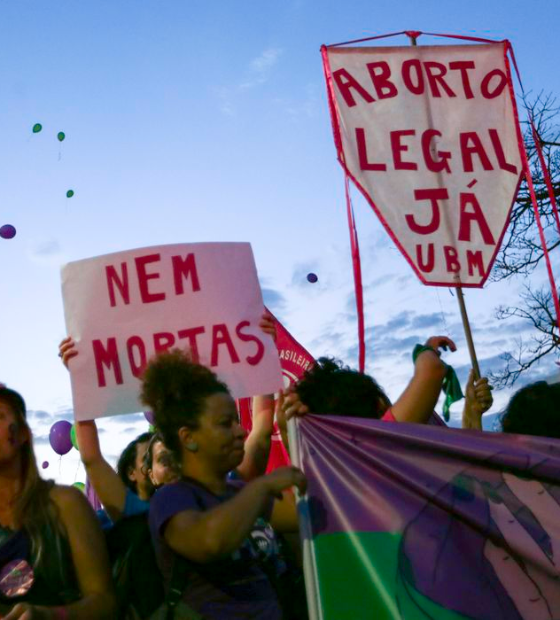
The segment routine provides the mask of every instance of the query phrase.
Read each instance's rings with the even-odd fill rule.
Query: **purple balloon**
[[[15,227],[9,224],[7,224],[0,227],[0,236],[4,239],[10,239],[14,238],[16,234],[16,230]]]
[[[307,276],[307,278],[308,282],[312,283],[316,283],[318,280],[318,276],[314,273],[309,273]]]
[[[150,425],[155,425],[155,417],[153,413],[154,412],[148,411],[143,413],[146,419]]]
[[[48,461],[44,461],[42,464],[42,468],[45,469],[49,467],[49,463]]]
[[[50,430],[49,438],[50,444],[54,451],[61,456],[67,454],[72,449],[71,432],[72,424],[65,420],[61,420],[54,423]]]

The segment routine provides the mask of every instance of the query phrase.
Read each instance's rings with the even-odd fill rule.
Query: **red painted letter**
[[[446,264],[446,268],[448,273],[456,273],[460,271],[460,264],[457,259],[458,257],[457,251],[454,247],[450,246],[445,246],[443,247]]]
[[[145,368],[147,363],[147,355],[144,343],[141,337],[137,336],[131,336],[126,342],[128,358],[131,370],[134,377],[139,377]],[[136,349],[139,358],[136,362],[134,349]]]
[[[489,129],[489,133],[496,156],[500,169],[505,170],[514,174],[517,174],[517,168],[515,165],[511,164],[506,161],[502,145],[497,130],[493,129]]]
[[[434,61],[427,61],[423,63],[426,70],[429,86],[433,97],[438,98],[442,97],[438,86],[442,88],[449,97],[457,97],[453,91],[445,81],[444,78],[447,72],[445,65]]]
[[[434,129],[427,129],[422,136],[422,149],[425,162],[428,169],[433,172],[440,172],[445,171],[449,173],[451,172],[448,160],[451,158],[451,152],[447,151],[436,151],[435,146],[432,150],[431,145],[432,138],[442,136],[441,132]],[[434,159],[434,154],[437,155],[438,159]]]
[[[121,274],[120,278],[114,266],[110,265],[106,266],[106,277],[111,307],[116,307],[116,300],[114,288],[115,283],[125,304],[130,304],[130,298],[128,280],[127,264],[124,261],[121,265]]]
[[[165,351],[174,346],[175,342],[175,337],[172,333],[168,332],[160,332],[153,335],[153,337],[155,354]]]
[[[417,201],[424,200],[429,200],[432,208],[431,219],[429,224],[421,225],[416,222],[414,215],[409,214],[405,215],[405,219],[410,229],[414,232],[420,234],[430,234],[438,230],[440,223],[440,214],[438,200],[447,200],[449,196],[447,188],[435,188],[433,189],[423,189],[414,191],[414,196]]]
[[[391,71],[387,61],[380,61],[366,64],[373,84],[376,90],[378,99],[383,99],[395,97],[398,93],[398,91],[394,83],[390,81]]]
[[[461,241],[471,241],[471,224],[474,220],[478,224],[484,243],[488,245],[495,245],[494,239],[475,194],[473,193],[460,193],[460,205],[459,228],[458,239]],[[467,212],[467,208],[470,205],[473,211]]]
[[[239,339],[244,342],[253,342],[257,345],[257,349],[256,353],[252,356],[247,356],[246,361],[251,365],[257,365],[261,360],[264,354],[265,349],[264,345],[261,340],[257,337],[251,334],[244,334],[242,331],[244,328],[250,326],[250,321],[242,321],[237,325],[236,329],[236,333]]]
[[[173,256],[172,261],[175,289],[175,293],[179,295],[184,293],[184,286],[183,277],[186,281],[191,275],[192,281],[192,291],[195,292],[200,291],[200,285],[196,267],[195,258],[193,253],[189,253],[185,258],[178,256]]]
[[[505,74],[500,69],[496,69],[489,72],[483,79],[481,83],[481,92],[483,96],[488,99],[494,98],[498,96],[502,93],[505,88],[507,84],[507,78]],[[495,90],[490,91],[490,82],[494,76],[498,76],[498,82],[494,89]]]
[[[456,70],[460,71],[463,88],[465,95],[466,99],[470,99],[475,98],[471,87],[467,70],[470,69],[475,69],[475,65],[474,61],[455,61],[449,63],[449,70]]]
[[[341,94],[345,101],[348,107],[352,107],[356,105],[356,102],[351,91],[353,88],[367,103],[371,103],[375,101],[373,97],[369,94],[349,72],[344,69],[339,69],[333,72],[333,77]]]
[[[413,136],[416,134],[415,130],[397,130],[390,132],[390,139],[395,171],[396,170],[417,170],[418,168],[417,164],[413,162],[406,162],[402,160],[401,153],[409,150],[409,146],[401,143],[401,136]]]
[[[205,333],[205,328],[202,326],[178,331],[178,336],[180,340],[184,338],[188,339],[188,345],[193,361],[197,363],[199,362],[199,352],[196,339],[198,335]]]
[[[109,369],[113,365],[115,381],[118,385],[123,383],[122,373],[117,349],[116,338],[110,337],[107,341],[107,345],[105,349],[100,339],[92,340],[93,353],[97,374],[98,387],[106,387],[106,381],[103,366],[105,366]]]
[[[421,63],[419,59],[411,59],[403,62],[401,72],[402,70],[402,75],[403,81],[406,87],[412,94],[419,95],[424,93],[425,86]],[[412,74],[415,73],[415,82],[413,81]]]
[[[165,293],[150,293],[148,289],[148,281],[152,279],[159,279],[159,273],[154,273],[148,274],[145,267],[150,263],[159,262],[161,258],[160,254],[153,254],[135,258],[136,267],[141,298],[143,303],[151,303],[163,300],[165,299]]]
[[[225,344],[228,350],[232,363],[239,363],[240,361],[239,357],[236,351],[230,336],[226,324],[218,324],[213,326],[212,338],[211,367],[218,365],[218,349],[219,345]]]
[[[474,273],[474,269],[476,268],[480,277],[484,276],[484,269],[482,252],[479,250],[474,252],[468,249],[467,248],[466,255],[469,276],[472,276]]]
[[[486,153],[479,136],[476,132],[465,132],[460,134],[460,146],[463,163],[463,168],[465,172],[473,172],[473,154],[477,155],[484,170],[493,170],[492,164]]]
[[[370,163],[368,160],[367,149],[365,137],[365,132],[363,128],[357,128],[355,129],[360,168],[361,170],[378,171],[386,171],[386,164],[376,163]]]
[[[433,271],[435,263],[434,250],[434,244],[430,243],[428,246],[428,257],[426,261],[424,261],[422,253],[422,245],[416,245],[416,253],[417,263],[420,270],[424,272],[429,273]]]

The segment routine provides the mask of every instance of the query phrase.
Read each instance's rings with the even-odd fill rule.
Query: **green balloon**
[[[34,125],[32,130],[34,134],[35,133],[39,133],[42,129],[42,125],[38,123]]]
[[[70,435],[72,444],[76,450],[79,450],[76,434],[76,430],[75,425],[72,425]]]
[[[85,495],[86,489],[85,484],[82,482],[74,482],[72,486],[78,489],[84,493]]]
[[[151,433],[155,433],[156,431],[156,427],[150,424],[149,427],[149,432]]]
[[[57,137],[60,142],[64,141],[65,137],[65,133],[63,132],[59,132],[57,135]]]
[[[74,196],[74,191],[72,190],[68,190],[65,197],[70,198]]]

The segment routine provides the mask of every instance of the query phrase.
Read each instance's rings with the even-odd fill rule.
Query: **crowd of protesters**
[[[87,476],[103,507],[96,516],[81,491],[53,484],[39,476],[23,397],[7,387],[0,387],[0,615],[4,620],[138,618],[173,618],[295,620],[306,617],[304,585],[298,546],[298,517],[293,489],[305,493],[306,476],[296,467],[281,467],[265,475],[275,414],[287,449],[286,419],[313,413],[378,419],[394,423],[428,423],[438,401],[447,369],[440,352],[457,348],[448,337],[434,336],[420,348],[409,383],[393,404],[373,378],[348,368],[330,358],[320,358],[293,388],[275,400],[271,394],[253,399],[253,429],[247,438],[228,387],[209,369],[191,359],[188,352],[175,350],[161,353],[149,362],[142,377],[141,400],[154,414],[156,431],[141,434],[123,450],[116,472],[102,455],[95,421],[75,422],[77,441]],[[511,399],[502,416],[502,432],[560,437],[558,417],[560,386],[541,382],[522,388]],[[486,378],[475,378],[472,372],[467,382],[462,427],[481,431],[481,417],[492,405],[491,389]],[[78,352],[69,337],[60,344],[60,356],[67,367]],[[260,327],[274,337],[274,321],[265,314]]]

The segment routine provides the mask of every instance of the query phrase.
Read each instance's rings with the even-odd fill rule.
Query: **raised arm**
[[[274,425],[274,395],[255,396],[252,400],[252,408],[253,424],[252,429],[245,442],[245,455],[242,463],[238,466],[237,470],[244,480],[249,481],[265,473],[270,453],[271,441]],[[276,324],[272,315],[265,309],[258,325],[263,333],[269,335],[276,343]]]
[[[116,520],[121,517],[125,507],[126,495],[126,487],[121,479],[101,453],[97,428],[95,422],[91,421],[75,422],[76,436],[81,459],[92,486],[112,520]],[[65,366],[69,369],[69,361],[78,354],[74,342],[70,336],[61,342],[59,348],[59,354]]]
[[[105,459],[102,455],[100,450],[98,433],[95,421],[75,422],[76,436],[82,462],[92,486],[110,517],[114,522],[122,516],[125,506],[127,488],[117,473]]]
[[[429,349],[420,353],[416,360],[413,377],[404,391],[391,408],[392,413],[396,420],[401,422],[422,423],[426,422],[434,410],[442,387],[443,380],[446,374],[446,367],[440,358],[440,349],[455,351],[456,347],[453,341],[443,336],[435,336],[428,339],[425,345]]]
[[[283,491],[295,485],[304,493],[306,485],[304,474],[294,467],[283,467],[270,474],[256,479],[245,486],[236,496],[214,508],[204,512],[188,510],[179,513],[172,517],[165,528],[164,537],[169,546],[177,553],[195,562],[202,563],[209,563],[227,555],[238,549],[251,530],[257,518],[263,514],[271,497],[279,496]]]
[[[276,404],[275,413],[276,420],[281,436],[282,441],[287,452],[290,454],[287,421],[287,413],[285,405],[285,391],[280,391]],[[304,406],[300,404],[300,406]]]
[[[265,473],[270,453],[271,441],[274,424],[274,395],[266,395],[252,398],[252,407],[253,425],[250,433],[245,442],[245,454],[242,462],[237,468],[238,472],[244,480],[249,481]]]

